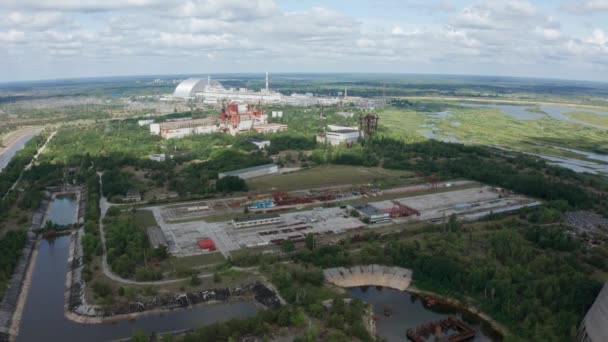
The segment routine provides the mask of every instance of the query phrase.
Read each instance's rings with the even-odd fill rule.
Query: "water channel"
[[[417,325],[448,318],[450,315],[459,317],[476,330],[476,335],[474,341],[502,341],[501,336],[491,328],[489,324],[472,315],[452,307],[438,304],[431,307],[426,306],[419,297],[409,293],[387,288],[379,288],[372,286],[368,287],[348,288],[348,290],[351,296],[362,300],[373,305],[374,314],[377,319],[376,324],[376,331],[379,336],[385,338],[388,342],[397,341],[406,341],[406,333],[407,329],[416,327]],[[384,315],[384,309],[388,307],[392,308],[392,313],[389,317]]]
[[[3,151],[0,155],[0,172],[5,168],[16,153],[20,150],[24,148],[27,142],[31,140],[31,139],[40,132],[32,132],[34,133],[27,134],[21,137],[13,144],[7,149]]]
[[[199,306],[185,310],[176,310],[160,314],[154,314],[143,316],[135,320],[100,324],[81,324],[68,320],[64,314],[64,295],[66,276],[68,269],[67,259],[69,254],[70,236],[63,236],[51,241],[47,240],[41,240],[32,279],[31,284],[25,305],[17,338],[18,342],[43,341],[105,341],[129,337],[134,330],[143,330],[149,333],[188,329],[234,318],[241,318],[254,315],[257,309],[254,304],[242,302],[203,306]]]
[[[77,219],[77,209],[78,205],[74,194],[67,194],[63,195],[58,195],[52,199],[48,213],[48,221],[61,226],[70,225],[76,223]]]

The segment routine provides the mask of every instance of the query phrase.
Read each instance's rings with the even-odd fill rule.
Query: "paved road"
[[[32,159],[24,168],[20,174],[18,178],[11,187],[4,195],[2,199],[4,200],[8,194],[14,190],[19,182],[20,182],[25,171],[30,170],[33,165],[33,164],[37,159],[41,153],[43,153],[46,148],[47,144],[50,142],[57,132],[58,131],[54,131],[47,139],[43,146],[39,148],[37,152]]]
[[[107,260],[107,256],[106,241],[104,229],[103,220],[107,212],[112,205],[103,194],[102,187],[102,173],[98,173],[100,188],[100,212],[99,227],[103,253],[102,258],[102,272],[109,278],[120,283],[132,285],[159,285],[170,284],[187,281],[190,277],[176,279],[153,281],[139,281],[123,278],[119,275],[113,272]],[[159,224],[164,223],[160,214],[160,210],[152,210],[156,219]],[[199,274],[199,278],[208,278],[213,276],[213,272],[204,272]],[[233,269],[243,271],[249,271],[256,270],[258,267],[245,268],[233,267]]]

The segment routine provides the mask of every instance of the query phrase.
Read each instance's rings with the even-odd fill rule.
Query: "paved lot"
[[[227,257],[234,251],[243,248],[265,246],[277,244],[286,239],[302,241],[306,234],[325,235],[344,233],[349,230],[367,227],[360,220],[348,216],[346,210],[338,208],[318,208],[306,211],[280,214],[281,222],[276,224],[236,229],[230,221],[211,223],[203,221],[176,223],[167,222],[167,212],[176,208],[155,207],[151,209],[169,244],[169,252],[177,256],[187,256],[201,253],[196,241],[205,238],[212,239],[221,253]],[[393,223],[400,223],[416,221],[437,221],[445,219],[453,214],[465,218],[477,218],[492,212],[499,212],[522,206],[539,204],[533,200],[524,196],[506,193],[487,186],[480,185],[476,187],[412,197],[406,197],[396,200],[419,211],[421,215],[395,219]],[[391,201],[372,202],[370,197],[370,204],[382,210],[386,210],[396,205]]]

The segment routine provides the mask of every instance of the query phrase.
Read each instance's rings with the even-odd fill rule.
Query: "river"
[[[143,330],[149,333],[187,329],[193,328],[233,318],[242,318],[254,315],[257,310],[254,304],[244,302],[202,306],[184,310],[176,310],[160,314],[147,315],[131,321],[120,321],[115,323],[93,324],[83,324],[74,322],[67,319],[64,314],[64,296],[66,276],[68,269],[67,259],[69,252],[70,236],[63,236],[51,241],[46,240],[40,241],[39,252],[36,258],[31,284],[25,305],[17,338],[18,342],[41,341],[105,341],[129,337],[133,331]]]
[[[15,154],[20,150],[24,148],[26,143],[32,139],[35,136],[41,132],[40,131],[32,132],[21,137],[16,141],[8,148],[0,154],[0,171],[4,169],[8,164]]]
[[[406,330],[417,326],[421,324],[446,318],[452,315],[460,318],[467,322],[470,326],[476,330],[476,335],[474,341],[501,341],[502,339],[500,335],[492,329],[488,323],[484,322],[472,315],[452,307],[444,305],[436,305],[431,308],[424,305],[418,296],[409,293],[387,288],[379,288],[371,286],[367,287],[348,288],[348,290],[352,297],[358,298],[368,303],[373,305],[374,314],[377,318],[376,325],[377,334],[390,342],[395,341],[406,341]],[[388,306],[392,309],[392,315],[388,317],[384,315],[384,308]]]

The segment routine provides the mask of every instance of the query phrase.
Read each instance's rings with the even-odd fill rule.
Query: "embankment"
[[[323,270],[326,281],[337,286],[344,287],[375,286],[379,286],[391,288],[401,291],[405,291],[409,287],[412,280],[412,271],[406,268],[383,266],[374,264],[365,266],[355,266],[348,268],[340,267],[327,269]]]
[[[23,302],[27,293],[27,286],[26,281],[30,278],[28,275],[33,267],[30,263],[31,258],[36,246],[37,239],[35,234],[28,232],[27,238],[21,256],[18,261],[10,280],[6,291],[0,305],[0,341],[8,341],[16,335],[16,328],[19,324],[19,318],[21,314],[19,309],[23,307]]]

